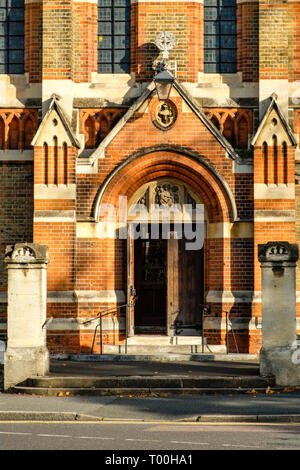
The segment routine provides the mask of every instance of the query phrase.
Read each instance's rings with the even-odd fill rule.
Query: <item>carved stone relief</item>
[[[194,195],[192,197],[190,190],[183,185],[171,180],[163,179],[161,180],[152,181],[147,184],[143,185],[130,202],[130,207],[137,205],[141,205],[146,207],[150,211],[153,204],[164,207],[171,207],[174,205],[188,205],[192,207],[192,209],[196,209],[197,202]]]
[[[176,107],[169,101],[163,101],[158,104],[155,113],[155,119],[157,125],[165,129],[173,125],[176,119],[177,115]]]
[[[161,206],[171,206],[175,204],[179,203],[179,189],[177,186],[167,183],[163,183],[165,184],[158,184],[155,189],[155,203]]]
[[[13,259],[20,262],[29,261],[31,261],[35,259],[35,255],[33,251],[28,247],[26,246],[22,246],[22,247],[15,249],[12,255],[12,259]]]

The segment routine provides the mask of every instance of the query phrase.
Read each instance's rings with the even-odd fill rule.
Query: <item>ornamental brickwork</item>
[[[108,310],[103,323],[101,342],[98,333],[92,353],[115,351],[124,344],[126,334],[138,334],[138,327],[148,327],[152,334],[170,335],[170,318],[176,316],[170,305],[171,294],[179,310],[178,321],[184,319],[183,331],[192,330],[195,337],[200,335],[201,312],[194,311],[196,300],[209,307],[212,315],[203,328],[209,345],[223,347],[228,343],[231,352],[257,353],[261,346],[261,270],[258,260],[258,245],[273,241],[300,242],[300,97],[299,2],[228,0],[227,12],[231,12],[232,18],[223,18],[215,0],[177,1],[112,0],[101,4],[96,0],[41,1],[26,0],[24,25],[20,23],[9,45],[24,41],[24,73],[0,74],[0,335],[5,335],[7,277],[3,259],[6,246],[18,242],[38,243],[49,247],[47,316],[54,318],[46,333],[50,353],[91,353],[98,312]],[[130,243],[121,235],[134,218],[129,210],[120,216],[121,201],[127,201],[127,209],[137,200],[146,207],[152,187],[175,188],[193,205],[204,206],[204,243],[200,254],[190,258],[174,240],[166,245],[159,273],[166,276],[163,288],[156,285],[157,292],[142,290],[141,272],[153,273],[142,256],[143,245]],[[157,35],[164,31],[174,34],[176,44],[169,52],[167,67],[175,79],[168,103],[159,101],[153,80],[157,61],[162,61],[162,54],[155,44]],[[157,312],[149,312],[147,325],[141,325],[137,307],[127,307],[134,290],[158,310],[163,305],[159,326],[150,321]],[[233,73],[204,73],[204,60],[221,69],[229,60]],[[228,51],[218,43],[220,39],[228,41]],[[300,271],[297,267],[297,292],[300,288]],[[226,315],[230,315],[230,326],[226,331]],[[300,305],[298,301],[297,312],[300,332]],[[213,30],[214,18],[221,31]],[[106,73],[115,66],[119,73]]]

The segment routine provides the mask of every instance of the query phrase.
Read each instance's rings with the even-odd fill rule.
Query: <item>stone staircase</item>
[[[123,345],[103,345],[103,354],[123,354],[143,356],[158,355],[168,355],[172,354],[177,355],[183,354],[182,355],[213,354],[226,354],[226,345],[207,345],[205,342],[202,348],[202,336],[176,336],[172,337],[159,335],[136,335],[127,339],[127,344]]]

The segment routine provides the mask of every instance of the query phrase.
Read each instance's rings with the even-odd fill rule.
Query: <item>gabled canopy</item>
[[[214,136],[216,139],[227,152],[228,154],[233,160],[238,159],[238,156],[231,145],[215,126],[211,122],[200,109],[198,104],[179,83],[175,80],[173,87],[195,114],[203,123]],[[144,92],[132,105],[127,112],[117,123],[103,140],[95,151],[90,157],[90,159],[103,158],[105,149],[133,115],[155,91],[155,86],[153,81]]]
[[[294,135],[282,113],[277,103],[277,96],[274,92],[270,97],[270,103],[262,119],[254,136],[251,141],[251,146],[261,146],[263,142],[270,143],[273,135],[275,135],[282,140],[284,140],[292,146],[296,146],[297,144]]]
[[[75,147],[80,148],[80,144],[75,135],[70,123],[61,106],[59,102],[60,97],[54,93],[51,97],[49,108],[44,117],[31,143],[32,146],[38,145],[40,140],[42,145],[42,143],[47,141],[47,137],[49,137],[49,132],[51,128],[51,134],[57,134],[57,132],[61,132],[66,135],[63,137],[70,143],[68,144]],[[53,123],[56,118],[58,124],[57,129],[54,130]]]

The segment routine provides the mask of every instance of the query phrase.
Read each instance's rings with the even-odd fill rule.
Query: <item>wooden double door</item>
[[[129,307],[127,317],[127,333],[129,337],[135,334],[166,334],[171,336],[181,329],[183,333],[186,328],[190,329],[201,328],[201,314],[200,306],[203,302],[203,250],[186,250],[186,239],[177,239],[173,231],[167,240],[161,237],[154,240],[128,240],[128,295],[130,299],[135,292],[137,299],[135,304]]]

